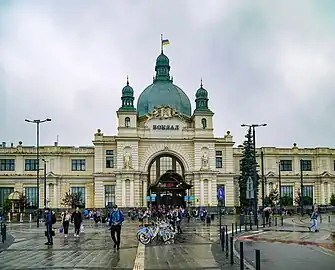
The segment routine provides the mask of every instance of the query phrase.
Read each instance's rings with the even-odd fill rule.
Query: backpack
[[[57,220],[56,221],[56,217],[55,213],[52,213],[52,224],[55,224]]]

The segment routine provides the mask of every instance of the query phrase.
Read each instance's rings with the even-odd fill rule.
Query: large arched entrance
[[[155,197],[152,203],[158,205],[164,205],[185,206],[184,196],[187,194],[187,190],[191,188],[191,185],[187,184],[184,180],[184,167],[181,161],[173,155],[163,154],[153,159],[149,165],[148,184],[148,196]]]

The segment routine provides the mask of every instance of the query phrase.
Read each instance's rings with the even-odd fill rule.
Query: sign
[[[153,196],[146,196],[146,200],[149,201],[156,201],[156,195],[151,195]]]
[[[153,130],[179,130],[179,125],[153,125]]]
[[[220,201],[224,200],[224,190],[221,186],[218,190],[218,198]]]
[[[194,201],[194,196],[184,196],[184,201]]]
[[[254,199],[254,194],[253,181],[250,175],[247,180],[246,191],[246,199]]]

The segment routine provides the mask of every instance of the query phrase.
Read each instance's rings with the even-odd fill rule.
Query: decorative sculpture
[[[202,167],[203,169],[207,169],[209,164],[209,161],[208,156],[206,152],[203,152],[202,159]]]
[[[131,153],[127,152],[125,152],[124,155],[124,167],[125,169],[129,169],[133,168],[131,166]]]

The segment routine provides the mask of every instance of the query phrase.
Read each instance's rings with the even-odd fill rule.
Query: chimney
[[[6,146],[6,142],[2,142],[2,148],[5,148]]]
[[[13,142],[12,144],[11,142],[11,148],[15,147],[14,146]]]
[[[54,146],[57,147],[58,146],[58,142],[54,142]]]

